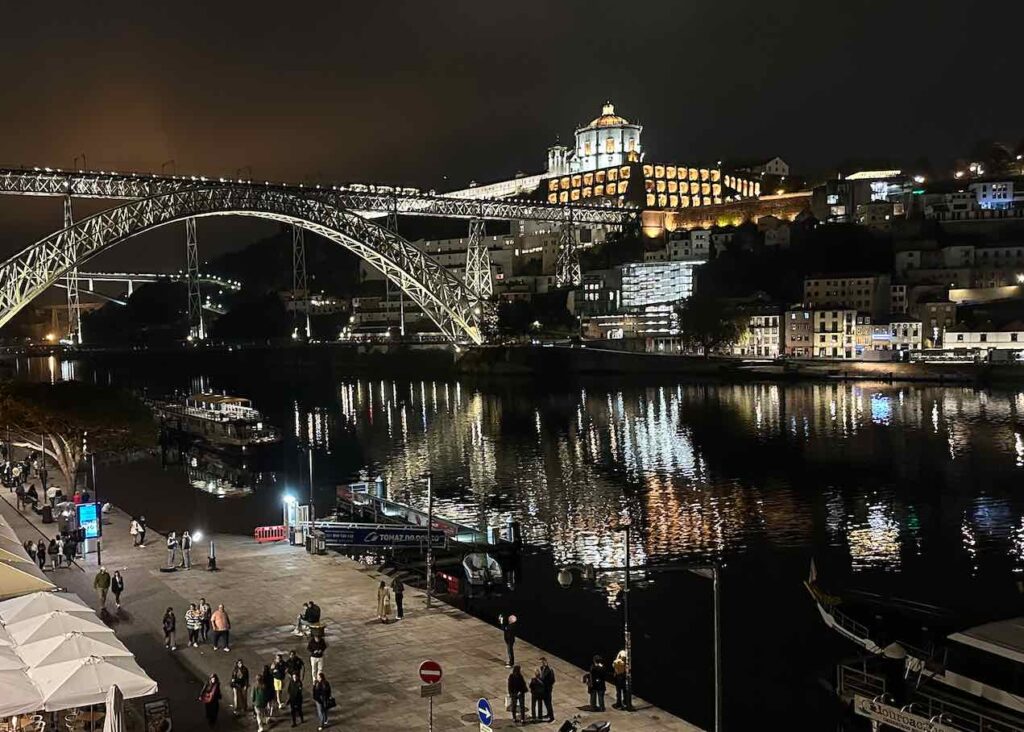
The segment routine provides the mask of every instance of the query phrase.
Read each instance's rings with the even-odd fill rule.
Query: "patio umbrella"
[[[0,600],[35,592],[55,589],[55,586],[31,565],[15,564],[0,562]]]
[[[106,714],[104,719],[103,732],[124,732],[124,702],[123,695],[119,687],[115,684],[109,689],[106,701]]]
[[[71,613],[64,611],[53,611],[6,625],[6,630],[17,645],[23,645],[37,641],[77,631],[94,633],[106,631],[112,634],[112,630],[101,622],[95,614],[89,615],[77,612]]]
[[[63,592],[38,592],[0,602],[0,622],[7,625],[37,616],[48,612],[61,611],[95,614],[93,610],[89,607],[75,594]]]
[[[0,671],[5,671],[21,669],[26,669],[27,665],[17,654],[11,646],[0,646]]]
[[[41,695],[25,669],[14,669],[10,670],[0,670],[0,717],[8,717],[20,714],[36,712],[43,708],[44,703]]]
[[[103,632],[73,632],[18,646],[17,654],[28,667],[32,668],[94,656],[106,658],[113,657],[132,657],[131,653],[110,630]]]
[[[16,564],[22,563],[24,564],[33,563],[32,561],[25,552],[21,552],[20,555],[7,550],[7,549],[0,548],[0,562],[6,562]]]
[[[45,711],[58,711],[75,707],[105,703],[110,687],[116,683],[125,698],[135,698],[157,692],[157,685],[138,665],[132,657],[103,658],[93,656],[72,661],[52,664],[30,669],[28,674],[42,693]]]

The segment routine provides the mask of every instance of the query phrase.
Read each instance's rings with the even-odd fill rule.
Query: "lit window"
[[[606,139],[605,145],[605,149],[606,153],[615,153],[615,143],[613,138],[610,137]]]

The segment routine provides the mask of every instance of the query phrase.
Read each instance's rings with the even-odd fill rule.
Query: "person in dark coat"
[[[71,534],[69,534],[64,538],[63,549],[66,562],[69,567],[72,565],[75,556],[77,552],[77,542]]]
[[[395,599],[396,613],[396,618],[399,620],[403,619],[404,615],[404,609],[403,605],[404,595],[404,585],[398,577],[395,577],[392,581],[392,591]]]
[[[324,674],[320,672],[317,676],[312,688],[312,695],[316,708],[319,723],[318,730],[322,730],[329,725],[328,713],[332,696],[331,693],[331,687]]]
[[[36,559],[39,566],[40,570],[44,569],[46,561],[47,545],[41,538],[36,546]]]
[[[297,725],[296,716],[299,723],[304,722],[302,706],[303,704],[303,688],[301,679],[297,673],[293,673],[290,678],[287,689],[287,697],[291,715],[293,727]]]
[[[513,722],[526,723],[525,704],[525,695],[527,691],[527,683],[522,674],[520,667],[516,664],[513,668],[508,678],[507,687],[510,703]],[[517,709],[519,714],[517,719]]]
[[[212,674],[204,686],[199,698],[204,705],[206,718],[210,727],[215,726],[219,712],[219,706],[221,698],[221,692],[219,680],[216,674]]]
[[[176,618],[172,607],[168,607],[163,617],[162,625],[165,641],[165,647],[170,651],[176,650]]]
[[[554,671],[548,664],[546,658],[540,658],[540,677],[544,685],[544,702],[546,714],[548,721],[554,721],[555,716],[553,710],[553,688],[556,680]]]
[[[499,614],[499,625],[502,629],[507,651],[507,660],[506,667],[511,669],[515,664],[514,647],[517,631],[517,617],[514,615],[504,616]]]
[[[601,712],[605,711],[604,700],[606,685],[606,676],[607,672],[601,656],[594,656],[590,669],[584,677],[589,693],[591,710]]]
[[[540,671],[538,670],[528,684],[531,697],[531,718],[533,722],[540,721],[544,716],[544,710],[545,686],[540,676]]]

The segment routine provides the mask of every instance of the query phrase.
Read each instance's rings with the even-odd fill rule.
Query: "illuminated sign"
[[[99,509],[97,503],[84,503],[77,506],[78,527],[85,530],[85,538],[90,539],[99,537]]]
[[[854,708],[856,714],[904,732],[955,732],[954,728],[912,713],[906,710],[870,699],[859,695],[855,695]]]

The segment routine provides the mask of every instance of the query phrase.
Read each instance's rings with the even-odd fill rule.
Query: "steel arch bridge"
[[[0,264],[0,328],[40,293],[92,257],[133,236],[176,221],[212,215],[242,215],[279,221],[312,231],[352,251],[382,271],[386,277],[405,291],[451,341],[480,344],[479,311],[472,293],[450,271],[400,236],[358,215],[329,196],[317,195],[316,190],[287,189],[246,184],[219,183],[204,187],[180,187],[137,198],[88,217],[47,236]]]

